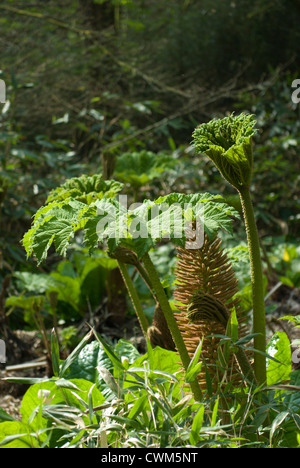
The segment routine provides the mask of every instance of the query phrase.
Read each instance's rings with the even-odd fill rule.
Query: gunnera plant
[[[250,185],[252,180],[253,164],[252,138],[255,133],[256,120],[253,115],[243,113],[237,116],[231,115],[222,119],[216,119],[197,127],[193,134],[193,142],[197,151],[207,155],[214,163],[222,175],[239,193],[243,211],[248,241],[253,304],[253,320],[254,346],[256,350],[254,357],[254,369],[256,378],[259,385],[265,384],[266,380],[266,335],[263,278],[259,239],[250,192]]]

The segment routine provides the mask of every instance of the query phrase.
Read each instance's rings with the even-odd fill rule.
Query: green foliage
[[[62,260],[50,274],[23,272],[15,272],[13,276],[18,294],[12,295],[6,300],[6,307],[10,314],[14,311],[13,315],[17,317],[20,310],[24,311],[21,315],[22,321],[36,329],[35,310],[41,310],[47,326],[51,326],[55,316],[64,322],[81,318],[89,307],[96,308],[106,292],[105,282],[109,271],[117,267],[117,261],[112,259],[104,252],[99,250],[90,255],[84,250],[77,249],[72,254],[69,260]],[[55,297],[55,304],[51,303],[53,293]]]
[[[140,152],[126,153],[118,157],[114,173],[114,177],[121,181],[129,184],[136,189],[153,181],[163,176],[165,172],[172,170],[178,162],[171,155],[163,154],[156,154],[146,150]]]
[[[290,322],[294,323],[295,328],[300,328],[300,315],[295,316],[293,315],[288,315],[290,316],[286,316],[282,317],[282,320],[288,320]]]
[[[276,359],[276,361],[270,359],[267,363],[267,384],[272,385],[278,382],[287,380],[290,378],[291,370],[291,345],[289,340],[287,336],[284,332],[277,332],[268,343],[267,352],[270,356]]]
[[[276,385],[265,391],[241,388],[231,395],[231,407],[227,407],[225,394],[212,399],[204,397],[201,402],[195,402],[191,395],[182,393],[185,383],[201,352],[201,343],[186,375],[179,366],[176,353],[159,348],[152,349],[148,342],[148,352],[141,356],[130,342],[122,340],[113,345],[97,338],[91,341],[90,332],[79,344],[65,361],[60,361],[53,334],[52,362],[56,362],[53,378],[35,381],[29,377],[26,382],[31,384],[23,398],[21,409],[22,421],[16,421],[0,411],[0,446],[7,448],[31,447],[36,448],[145,448],[149,447],[174,448],[194,447],[199,448],[214,448],[297,447],[299,443],[299,371],[292,374],[291,385]]]
[[[39,263],[46,258],[49,249],[53,242],[57,251],[61,255],[65,255],[68,247],[78,230],[84,229],[84,243],[91,251],[106,239],[110,252],[121,246],[129,248],[136,252],[140,257],[147,252],[160,240],[167,237],[171,238],[175,244],[183,246],[187,240],[185,228],[185,224],[198,220],[207,234],[212,237],[221,229],[232,232],[232,223],[231,216],[239,216],[237,212],[226,204],[218,201],[223,197],[206,194],[187,195],[174,193],[164,197],[160,197],[153,202],[146,200],[137,207],[127,210],[118,200],[104,197],[88,205],[72,198],[67,198],[62,201],[53,201],[38,211],[35,216],[33,226],[24,236],[23,243],[28,256],[34,254]]]
[[[281,282],[289,286],[298,288],[300,284],[300,250],[299,246],[289,242],[282,242],[280,238],[274,243],[274,244],[270,250],[269,255],[269,259]]]
[[[53,202],[59,202],[70,198],[78,200],[83,203],[90,204],[96,200],[101,199],[105,196],[107,198],[113,198],[122,190],[123,184],[119,183],[116,181],[105,181],[99,173],[92,176],[84,175],[67,180],[63,185],[50,192],[45,204],[49,204]]]
[[[83,214],[94,201],[101,199],[105,196],[108,199],[115,196],[121,190],[122,185],[114,181],[105,181],[99,176],[96,175],[91,177],[84,176],[69,180],[60,187],[52,192],[49,196],[45,206],[39,209],[35,215],[32,229],[28,231],[23,240],[23,244],[27,252],[28,256],[34,253],[40,262],[46,258],[48,250],[53,242],[59,254],[65,255],[68,246],[76,231],[84,227]]]
[[[222,229],[227,245],[236,244],[230,252],[239,281],[241,305],[247,312],[253,308],[247,248],[242,242],[245,238],[235,219],[242,206],[226,182],[218,177],[214,166],[205,158],[199,158],[187,144],[196,123],[214,117],[220,122],[225,108],[235,112],[247,109],[255,115],[261,131],[253,136],[256,157],[253,172],[252,191],[266,266],[262,284],[266,296],[270,272],[291,288],[299,287],[299,254],[298,241],[299,209],[298,184],[299,180],[300,106],[291,102],[291,82],[298,77],[297,63],[290,58],[299,54],[297,35],[298,3],[292,0],[267,3],[260,0],[227,3],[221,0],[187,1],[162,2],[90,0],[47,1],[47,5],[15,5],[11,0],[2,0],[0,7],[1,39],[10,46],[3,50],[0,75],[7,84],[7,100],[0,113],[0,321],[4,328],[51,329],[56,321],[68,326],[58,332],[66,360],[60,361],[58,342],[52,337],[52,360],[55,377],[42,382],[33,381],[22,403],[22,421],[17,421],[0,409],[0,439],[5,446],[22,447],[162,447],[295,447],[299,446],[299,371],[290,373],[290,347],[285,335],[275,334],[268,347],[267,369],[268,383],[273,389],[228,389],[227,393],[208,394],[198,403],[182,391],[205,363],[193,358],[187,374],[180,372],[177,355],[161,349],[151,349],[142,357],[130,343],[85,342],[77,348],[77,321],[106,304],[110,273],[118,263],[98,248],[103,241],[112,255],[120,247],[129,248],[141,257],[149,251],[172,305],[174,249],[188,240],[182,228],[185,221],[193,223],[197,219],[210,237]],[[153,309],[153,293],[131,264],[129,271],[150,322]],[[229,152],[224,136],[237,148],[240,135],[229,134],[224,126],[213,143],[227,153],[231,169],[241,151]],[[116,160],[114,180],[104,181],[99,172],[99,154]],[[142,205],[127,212],[115,197],[122,192],[137,200],[147,199]],[[226,348],[237,345],[230,334],[219,353],[226,366]],[[239,180],[245,180],[250,160],[246,158]],[[299,328],[299,317],[289,316],[285,319]],[[135,237],[143,231],[154,233],[141,240]],[[242,137],[252,137],[251,125]],[[281,379],[290,381],[290,385],[277,384]],[[69,257],[61,262],[60,255]]]
[[[265,228],[268,232],[272,232],[272,239],[271,244],[275,243],[274,236],[282,237],[288,242],[293,242],[295,236],[298,237],[298,220],[299,207],[297,194],[299,167],[299,159],[297,155],[297,148],[299,144],[300,134],[299,116],[300,107],[291,102],[291,84],[294,77],[288,72],[280,75],[274,70],[272,80],[264,85],[253,101],[248,94],[242,94],[240,108],[247,108],[250,112],[255,114],[260,128],[260,134],[254,137],[255,164],[253,169],[254,175],[253,179],[254,184],[253,197],[256,208],[256,215],[260,226]]]
[[[253,209],[250,188],[252,177],[253,158],[252,147],[252,138],[255,132],[253,128],[256,123],[254,116],[242,113],[238,116],[231,116],[218,120],[213,120],[196,128],[193,134],[195,146],[198,152],[203,152],[212,160],[222,175],[239,193],[244,219],[248,245],[250,265],[253,309],[253,330],[255,334],[254,341],[255,348],[262,353],[254,355],[254,367],[256,379],[260,385],[266,381],[266,363],[263,354],[265,352],[266,340],[265,313],[262,263],[261,259],[259,238],[255,216]]]
[[[196,128],[194,133],[195,145],[199,151],[204,153],[213,147],[218,147],[218,149],[224,153],[232,147],[236,145],[238,146],[248,142],[248,138],[253,136],[255,132],[253,129],[256,124],[254,116],[241,113],[241,114],[237,116],[231,115],[222,119],[213,120]]]
[[[255,132],[253,129],[256,123],[254,116],[241,113],[241,115],[225,117],[223,119],[213,120],[196,128],[193,134],[194,144],[198,152],[204,153],[212,160],[223,176],[231,185],[238,189],[242,186],[249,186],[251,180],[253,163],[252,146],[252,138]]]

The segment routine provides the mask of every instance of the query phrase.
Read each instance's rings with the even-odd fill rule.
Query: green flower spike
[[[193,134],[194,145],[198,152],[206,154],[214,163],[224,178],[234,187],[238,190],[243,210],[247,234],[251,271],[251,278],[253,305],[253,317],[254,347],[257,351],[254,357],[254,371],[258,383],[263,385],[266,381],[266,359],[265,354],[266,346],[265,311],[262,266],[260,252],[260,245],[250,193],[250,184],[252,176],[253,161],[252,144],[252,138],[255,133],[255,128],[256,121],[253,115],[243,113],[238,116],[231,115],[220,120],[213,120],[196,128]]]
[[[196,128],[193,134],[194,144],[199,153],[205,153],[214,163],[226,180],[238,190],[243,186],[249,186],[252,175],[253,158],[252,147],[252,137],[255,132],[254,127],[256,123],[254,116],[249,114],[242,113],[238,116],[231,115],[222,119],[213,120]]]

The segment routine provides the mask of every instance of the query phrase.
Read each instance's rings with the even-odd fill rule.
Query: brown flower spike
[[[203,339],[202,354],[206,362],[211,381],[217,384],[217,370],[216,365],[218,358],[218,349],[219,338],[208,336],[219,334],[225,334],[228,320],[230,316],[230,311],[234,306],[239,323],[239,338],[246,334],[245,314],[241,309],[238,299],[233,297],[238,289],[234,272],[226,254],[221,248],[221,240],[217,237],[211,240],[206,235],[202,249],[190,250],[178,248],[178,255],[176,271],[176,280],[175,298],[179,312],[175,316],[189,354],[192,357],[199,343],[199,339]],[[231,379],[239,380],[240,372],[239,367],[232,354],[228,367],[231,371]],[[205,391],[206,383],[205,367],[203,366],[198,378],[201,387]]]

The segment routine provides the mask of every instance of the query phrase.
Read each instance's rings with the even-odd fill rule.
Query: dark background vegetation
[[[145,150],[157,153],[168,153],[181,164],[180,169],[137,186],[134,191],[136,199],[176,191],[186,192],[205,191],[222,194],[232,203],[237,203],[234,192],[221,178],[211,163],[205,158],[196,157],[190,145],[192,132],[198,124],[231,112],[249,111],[257,116],[259,130],[255,139],[255,171],[252,189],[260,233],[265,251],[265,261],[268,278],[280,275],[291,288],[300,285],[299,216],[299,178],[300,106],[291,101],[293,79],[299,78],[300,34],[299,30],[300,8],[298,0],[276,0],[271,2],[259,0],[172,0],[165,2],[154,0],[40,0],[26,1],[2,0],[0,6],[0,76],[7,84],[7,103],[0,106],[0,332],[8,328],[34,327],[34,322],[22,307],[12,310],[4,306],[6,299],[14,295],[44,294],[48,288],[21,282],[19,272],[62,275],[76,281],[63,301],[60,290],[58,316],[66,326],[87,314],[99,315],[99,307],[113,298],[115,310],[124,306],[117,273],[112,268],[108,273],[90,268],[94,279],[83,277],[81,266],[86,253],[78,247],[77,255],[64,265],[54,252],[46,263],[37,268],[33,261],[26,261],[21,239],[30,226],[32,216],[44,202],[50,190],[71,177],[102,172],[108,177],[113,177],[118,158],[123,154]],[[53,309],[49,296],[42,311],[46,319]],[[166,273],[169,254],[162,253],[162,274]],[[77,304],[71,302],[76,287],[80,289]],[[110,288],[106,296],[104,284],[108,274]],[[88,284],[91,291],[100,291],[86,298]],[[131,186],[127,185],[128,194],[133,195]]]

